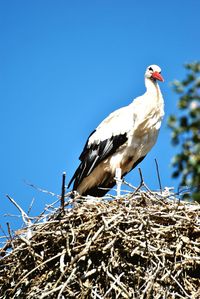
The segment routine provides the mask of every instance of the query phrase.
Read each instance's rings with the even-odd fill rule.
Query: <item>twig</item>
[[[162,187],[160,175],[159,169],[156,157],[155,159],[156,169],[159,185],[159,186],[161,194],[162,194]]]
[[[62,178],[62,182],[61,197],[60,199],[61,203],[61,209],[63,216],[65,213],[65,208],[64,210],[65,202],[65,186],[66,174],[67,173],[63,172]]]
[[[60,288],[61,290],[63,286],[61,285],[57,286],[59,287],[54,288],[47,292],[43,293],[39,299],[42,299],[50,295],[51,295],[56,292],[60,290]]]
[[[65,264],[64,261],[66,250],[63,250],[63,253],[60,257],[60,272],[63,273],[64,273]]]
[[[122,291],[126,294],[127,298],[131,298],[130,294],[129,293],[125,287],[120,281],[121,276],[125,274],[123,273],[121,273],[121,274],[117,279],[108,271],[109,270],[104,268],[104,272],[106,269],[106,272],[109,278],[110,277],[113,281],[113,286],[116,284],[121,290]]]
[[[30,218],[24,211],[16,202],[15,200],[8,195],[5,196],[15,205],[15,206],[20,212],[23,220],[26,225],[29,226],[30,226],[31,222]]]
[[[0,224],[0,229],[3,233],[5,237],[8,241],[10,241],[9,237],[7,235],[4,230],[2,226]]]
[[[12,243],[13,239],[11,232],[10,225],[7,221],[6,225],[7,225],[8,232],[12,246],[14,249],[13,242]]]
[[[63,285],[57,297],[57,299],[61,299],[63,297],[61,297],[64,290],[70,281],[73,277],[77,269],[75,268],[74,268],[71,273],[67,280],[66,281]]]
[[[34,268],[21,278],[21,279],[15,286],[12,292],[12,293],[16,293],[15,292],[20,284],[31,274],[41,267],[49,262],[54,260],[55,259],[59,257],[64,253],[62,252],[60,253],[59,253],[56,255],[46,260],[40,264],[38,265]]]
[[[172,193],[173,200],[166,200],[166,193],[154,192],[140,189],[138,193],[125,194],[122,201],[110,200],[106,198],[91,199],[79,197],[79,201],[74,205],[71,201],[71,205],[67,210],[65,202],[65,213],[62,218],[57,218],[61,211],[60,200],[56,205],[52,204],[45,208],[45,223],[43,216],[39,216],[36,223],[18,232],[14,235],[6,231],[8,242],[0,252],[1,257],[0,262],[0,296],[6,292],[7,297],[13,299],[17,296],[31,298],[91,298],[95,299],[130,298],[181,298],[198,298],[198,274],[200,263],[200,244],[199,240],[200,232],[200,226],[199,217],[200,205],[180,201],[177,207],[178,198]],[[33,234],[29,241],[25,235],[31,227]],[[140,171],[141,186],[146,188],[142,172]],[[14,249],[9,251],[11,236]]]
[[[93,294],[92,298],[97,299],[95,298],[102,299],[104,298],[98,294],[97,293],[95,289],[92,289],[92,296]],[[93,297],[94,296],[96,297]]]
[[[3,257],[6,255],[7,250],[12,248],[11,240],[8,240],[5,245],[1,248],[0,249],[0,256]]]
[[[33,206],[35,199],[33,198],[30,204],[29,208],[27,212],[27,215],[29,215]]]
[[[126,185],[132,189],[135,190],[137,190],[137,188],[131,184],[125,181],[124,177],[122,180],[122,183]]]
[[[152,194],[153,194],[146,184],[145,184],[143,176],[141,169],[142,168],[138,168],[140,177],[140,184],[139,185],[133,193],[134,194],[136,194],[141,188],[142,187],[144,186],[149,193]]]
[[[106,299],[108,294],[110,293],[114,286],[114,285],[118,284],[116,285],[120,285],[120,288],[122,288],[120,281],[120,278],[124,275],[123,271],[117,278],[115,278],[107,271],[108,276],[110,276],[112,278],[113,282],[110,287],[105,294],[103,298],[104,299]],[[128,295],[126,294],[128,297],[128,299],[129,297],[130,299],[129,294]],[[124,289],[123,290],[124,292]]]
[[[144,185],[144,181],[142,173],[141,168],[138,168],[141,182],[140,183],[142,187]]]
[[[53,197],[56,197],[60,199],[60,195],[57,194],[53,192],[49,191],[45,189],[43,189],[39,187],[38,187],[35,185],[24,180],[25,184],[35,189],[40,192],[45,193]]]

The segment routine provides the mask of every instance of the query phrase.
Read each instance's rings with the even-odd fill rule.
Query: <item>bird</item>
[[[158,82],[159,81],[163,82],[164,80],[161,74],[161,69],[158,65],[152,64],[146,68],[144,78],[146,90],[144,94],[135,98],[129,105],[116,110],[106,117],[89,136],[86,142],[82,152],[79,158],[80,163],[69,183],[68,188],[73,184],[72,192],[75,191],[82,196],[102,197],[112,188],[117,184],[117,195],[120,197],[121,179],[141,162],[152,148],[156,142],[161,124],[164,114],[164,100]]]

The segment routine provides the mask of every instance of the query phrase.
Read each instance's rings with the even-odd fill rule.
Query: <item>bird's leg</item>
[[[121,189],[122,182],[121,178],[122,172],[121,168],[116,168],[115,173],[115,177],[117,188],[117,197],[120,197]]]

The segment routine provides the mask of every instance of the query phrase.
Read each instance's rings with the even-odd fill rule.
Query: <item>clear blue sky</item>
[[[151,152],[140,165],[146,182],[151,188],[158,189],[155,169],[154,158],[158,159],[163,186],[177,186],[178,181],[172,181],[171,176],[170,160],[177,150],[170,145],[170,132],[166,125],[169,114],[178,113],[176,107],[177,97],[173,92],[169,84],[175,79],[182,79],[185,74],[182,64],[199,59],[200,47],[199,37],[200,21],[200,4],[199,0],[181,1],[136,1],[132,0],[122,1],[115,0],[53,1],[0,0],[0,97],[1,101],[0,118],[0,196],[1,204],[0,223],[10,222],[14,229],[17,225],[17,219],[3,217],[4,213],[19,214],[5,197],[7,193],[17,201],[26,211],[33,197],[35,201],[32,215],[36,215],[53,199],[36,191],[25,184],[24,179],[51,192],[60,193],[62,172],[67,171],[67,180],[69,180],[78,164],[78,157],[89,134],[110,112],[129,103],[144,92],[144,71],[149,64],[159,64],[166,82],[160,84],[165,100],[165,116],[157,143]],[[126,179],[136,186],[139,180],[137,169]]]

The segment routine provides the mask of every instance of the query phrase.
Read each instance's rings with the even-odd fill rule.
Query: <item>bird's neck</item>
[[[146,94],[150,95],[155,98],[155,99],[159,101],[160,100],[162,100],[162,96],[159,86],[156,81],[153,80],[148,78],[145,78]]]

